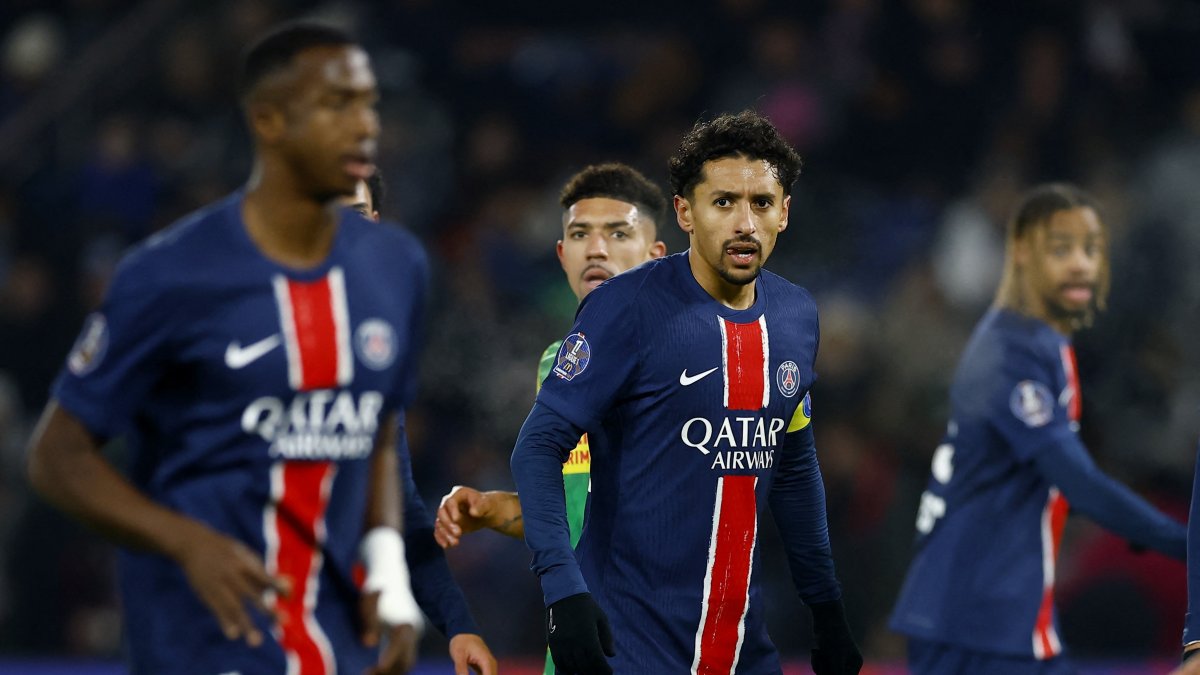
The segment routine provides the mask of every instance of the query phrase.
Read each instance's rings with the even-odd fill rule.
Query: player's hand
[[[247,605],[254,607],[274,621],[278,618],[264,600],[264,593],[270,589],[286,597],[290,595],[291,585],[286,579],[270,577],[260,557],[242,543],[196,522],[194,527],[180,533],[180,543],[176,557],[194,591],[215,616],[226,638],[232,640],[243,639],[253,648],[263,643],[263,634],[255,625]]]
[[[815,603],[809,606],[813,617],[815,644],[811,657],[812,668],[815,675],[857,675],[863,664],[863,659],[849,629],[841,599],[829,602]]]
[[[364,675],[402,675],[407,672],[415,665],[417,654],[418,633],[413,626],[406,624],[396,626],[390,626],[386,628],[386,640],[375,666],[366,670]]]
[[[498,667],[496,660],[484,641],[479,635],[462,633],[451,638],[449,642],[449,653],[455,668],[455,675],[469,675],[472,671],[484,675],[496,675]]]
[[[490,526],[491,504],[488,495],[470,487],[458,485],[442,498],[437,514],[435,526],[435,541],[445,549],[457,546],[460,542],[462,535]]]
[[[1193,648],[1185,651],[1183,657],[1181,665],[1170,673],[1170,675],[1200,675],[1200,647],[1193,646]]]
[[[615,656],[612,633],[606,616],[590,593],[580,593],[557,601],[546,608],[546,625],[547,641],[557,671],[566,675],[610,675],[613,671],[605,656]]]

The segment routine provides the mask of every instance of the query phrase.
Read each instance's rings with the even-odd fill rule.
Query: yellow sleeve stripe
[[[811,404],[809,395],[807,393],[797,407],[789,424],[786,431],[788,433],[801,430],[807,427],[811,422]]]

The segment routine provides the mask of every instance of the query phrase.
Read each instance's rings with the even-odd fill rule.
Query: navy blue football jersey
[[[917,549],[891,619],[891,628],[908,636],[980,651],[1047,659],[1062,653],[1053,594],[1059,543],[1068,510],[1066,499],[1033,466],[1034,456],[1077,434],[1082,403],[1073,351],[1068,339],[1045,323],[1005,310],[992,310],[977,327],[961,359],[951,387],[951,417],[946,434],[933,456],[931,476],[917,515]]]
[[[694,280],[685,252],[654,261],[610,279],[585,298],[571,332],[563,342],[536,400],[589,434],[592,464],[590,501],[586,523],[575,553],[584,581],[612,623],[617,655],[610,662],[617,673],[779,673],[781,664],[765,629],[757,540],[760,516],[772,495],[787,433],[811,433],[807,396],[813,381],[818,339],[817,309],[808,292],[769,272],[758,277],[754,306],[738,311],[718,303]],[[817,496],[822,544],[810,553],[830,564],[800,565],[817,578],[801,593],[808,602],[835,599],[840,595],[829,558],[820,479],[811,456],[817,489],[805,492]],[[526,531],[539,575],[540,545],[527,517]],[[553,591],[543,582],[549,604],[571,590]]]
[[[236,194],[154,236],[122,260],[102,309],[89,318],[53,391],[57,401],[100,439],[124,435],[132,451],[131,480],[152,499],[241,541],[262,555],[269,573],[291,578],[292,596],[269,599],[284,619],[274,626],[257,617],[268,642],[258,649],[225,638],[210,612],[193,593],[180,567],[162,556],[122,551],[118,569],[133,673],[260,674],[326,675],[362,672],[376,657],[357,637],[358,592],[353,573],[364,526],[369,463],[377,432],[389,413],[402,411],[414,394],[417,344],[427,288],[428,262],[416,239],[401,229],[373,223],[344,208],[328,260],[316,268],[298,272],[266,259],[250,240],[241,218],[241,196]]]

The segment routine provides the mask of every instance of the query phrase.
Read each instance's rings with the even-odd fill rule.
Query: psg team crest
[[[782,363],[778,368],[776,377],[778,389],[785,397],[790,398],[796,395],[800,384],[799,369],[797,365],[794,361],[789,360]]]
[[[575,333],[565,338],[559,349],[553,371],[560,378],[569,381],[584,371],[590,360],[590,346],[582,333]]]
[[[356,331],[354,345],[360,359],[367,367],[376,370],[384,370],[392,364],[396,357],[396,338],[394,330],[388,322],[377,318],[372,318],[361,323]]]

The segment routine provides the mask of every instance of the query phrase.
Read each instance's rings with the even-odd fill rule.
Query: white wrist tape
[[[394,528],[381,526],[372,529],[363,538],[360,551],[367,573],[363,588],[365,592],[379,592],[377,611],[378,618],[387,625],[394,626],[406,624],[411,625],[419,632],[423,631],[424,621],[411,590],[410,577],[405,557],[405,549],[402,535]]]

